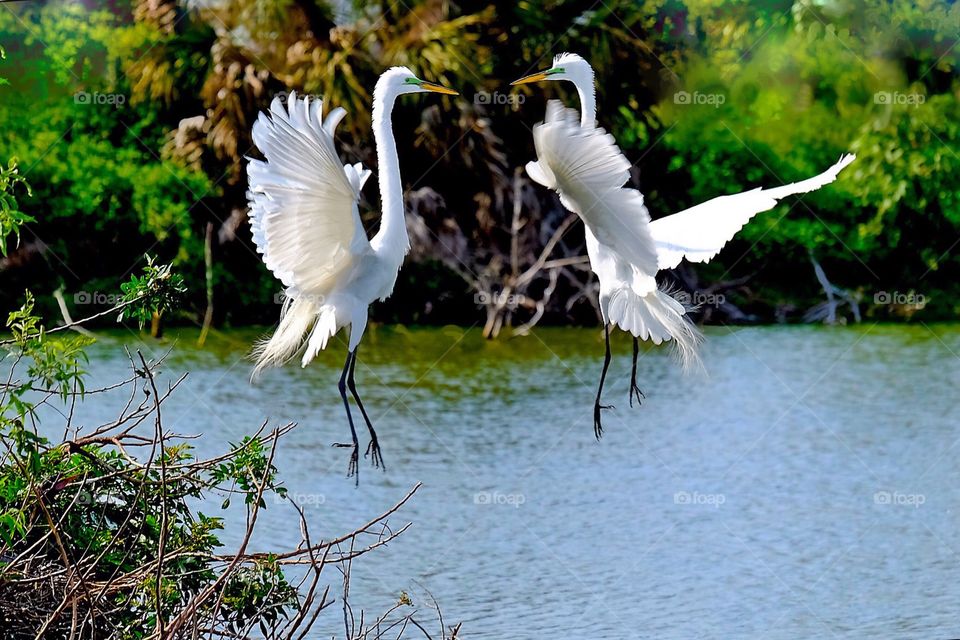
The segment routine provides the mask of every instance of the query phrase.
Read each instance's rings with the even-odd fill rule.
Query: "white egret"
[[[549,102],[545,122],[534,127],[534,139],[538,159],[527,164],[527,172],[534,181],[558,192],[562,203],[584,221],[588,258],[600,284],[599,301],[605,335],[605,357],[594,407],[594,427],[597,438],[602,434],[601,410],[611,408],[601,404],[601,396],[610,358],[609,330],[611,324],[633,335],[633,367],[628,395],[630,404],[644,396],[635,381],[640,338],[658,344],[671,339],[685,368],[698,361],[697,348],[702,337],[688,317],[686,308],[667,291],[658,287],[655,277],[659,270],[675,268],[684,257],[691,262],[708,262],[757,213],[771,209],[787,195],[812,191],[833,181],[841,170],[854,160],[854,155],[845,155],[824,173],[806,180],[769,189],[758,188],[738,194],[721,196],[681,212],[652,221],[639,191],[622,186],[628,181],[630,165],[610,135],[596,125],[596,104],[593,68],[579,55],[564,53],[554,59],[552,68],[517,79],[512,85],[544,81],[571,81],[576,88],[581,104],[580,117],[556,101]]]
[[[349,327],[348,353],[338,384],[351,432],[352,443],[335,445],[352,448],[347,475],[358,473],[359,443],[346,392],[348,387],[367,425],[371,439],[366,451],[375,466],[384,466],[375,430],[357,392],[354,379],[357,351],[367,323],[369,304],[389,297],[409,246],[398,157],[390,117],[396,98],[402,94],[428,92],[457,95],[453,90],[419,79],[407,67],[394,67],[381,74],[374,89],[372,123],[378,161],[382,215],[379,231],[369,241],[357,210],[360,191],[371,172],[358,164],[341,164],[334,141],[335,128],[347,112],[336,107],[323,119],[323,102],[290,94],[286,109],[279,98],[273,99],[269,115],[261,113],[253,128],[253,140],[267,160],[250,159],[248,167],[250,217],[254,243],[265,264],[284,285],[286,297],[276,332],[256,347],[254,379],[267,367],[282,365],[302,351],[301,365],[305,367],[341,328]]]

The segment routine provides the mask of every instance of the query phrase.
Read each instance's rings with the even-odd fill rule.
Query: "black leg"
[[[374,467],[381,468],[385,470],[385,466],[376,433],[361,400],[357,391],[354,378],[355,368],[356,367],[358,346],[353,353],[353,358],[351,362],[347,379],[347,385],[356,402],[365,421],[370,434],[371,439],[365,453],[365,457],[371,457]]]
[[[602,435],[601,410],[612,408],[612,405],[602,405],[600,404],[603,387],[608,368],[611,360],[611,354],[609,336],[609,325],[604,324],[605,350],[605,357],[594,407],[594,419],[595,437],[599,440]]]
[[[635,395],[639,406],[642,402],[640,401],[645,398],[645,396],[637,384],[637,368],[639,349],[639,340],[635,336],[633,339],[633,359],[630,390],[628,394],[630,406],[633,407],[633,400]]]
[[[348,373],[351,369],[354,356],[354,352],[348,352],[347,358],[339,381],[338,386],[347,416],[352,438],[352,444],[335,443],[333,446],[340,447],[351,447],[353,449],[348,467],[348,472],[347,477],[356,476],[356,483],[358,486],[359,480],[358,468],[359,452],[359,443],[349,406],[349,402],[346,394]]]

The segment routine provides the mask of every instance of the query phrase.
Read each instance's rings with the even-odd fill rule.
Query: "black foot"
[[[635,396],[638,406],[642,405],[642,400],[645,399],[645,395],[635,382],[631,382],[631,388],[629,392],[629,399],[630,407],[633,407],[633,402]]]
[[[385,465],[383,459],[381,450],[376,436],[373,436],[366,450],[364,457],[370,457],[374,468],[379,468],[385,470]]]
[[[354,477],[356,478],[356,483],[358,486],[359,480],[359,443],[334,443],[332,446],[340,448],[352,448],[348,469],[347,478]]]
[[[602,437],[603,429],[601,422],[601,411],[606,410],[613,409],[614,405],[603,405],[596,403],[594,407],[594,422],[595,436],[598,440]]]

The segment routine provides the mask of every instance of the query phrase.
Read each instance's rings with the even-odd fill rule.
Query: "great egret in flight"
[[[673,339],[679,358],[686,368],[697,361],[697,349],[701,336],[687,316],[687,309],[668,292],[657,287],[656,272],[676,267],[684,257],[691,262],[708,262],[755,214],[773,208],[779,200],[792,194],[809,192],[832,182],[841,170],[854,160],[854,155],[845,155],[824,173],[806,180],[769,189],[758,188],[738,194],[721,196],[681,212],[652,221],[639,191],[622,186],[628,181],[630,165],[610,135],[596,125],[596,104],[593,68],[579,55],[564,53],[554,59],[552,68],[517,79],[512,85],[544,81],[570,80],[576,88],[581,104],[580,117],[556,101],[549,102],[545,122],[534,127],[534,139],[538,159],[527,164],[527,172],[534,181],[559,193],[562,203],[584,221],[588,257],[600,283],[599,304],[604,325],[605,357],[594,407],[594,426],[597,439],[602,435],[601,412],[601,395],[611,356],[608,330],[612,324],[633,335],[633,365],[629,395],[630,404],[643,395],[635,381],[640,338],[659,344]]]
[[[290,95],[285,109],[279,97],[272,101],[269,116],[262,112],[253,127],[253,140],[267,161],[251,159],[248,165],[250,218],[254,242],[265,264],[284,285],[286,298],[276,332],[256,347],[255,379],[266,367],[282,365],[302,350],[301,365],[306,366],[341,328],[349,326],[348,354],[338,383],[353,442],[336,446],[352,447],[347,476],[358,473],[359,443],[346,393],[348,387],[368,427],[371,440],[366,451],[375,466],[384,465],[377,435],[357,392],[354,376],[358,347],[366,327],[369,304],[392,294],[399,269],[409,248],[397,151],[390,118],[396,98],[402,94],[428,92],[457,95],[453,90],[419,79],[406,67],[394,67],[381,74],[374,88],[372,122],[379,167],[378,177],[382,208],[381,228],[369,242],[358,212],[359,193],[371,172],[358,164],[341,164],[334,141],[335,128],[347,112],[337,107],[324,118],[322,101]]]

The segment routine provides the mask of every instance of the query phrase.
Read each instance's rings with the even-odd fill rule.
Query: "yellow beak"
[[[512,86],[531,83],[546,80],[548,74],[544,71],[543,71],[528,75],[510,83]]]
[[[427,82],[425,81],[420,83],[421,88],[427,91],[434,92],[446,95],[459,95],[458,92],[438,84]]]

